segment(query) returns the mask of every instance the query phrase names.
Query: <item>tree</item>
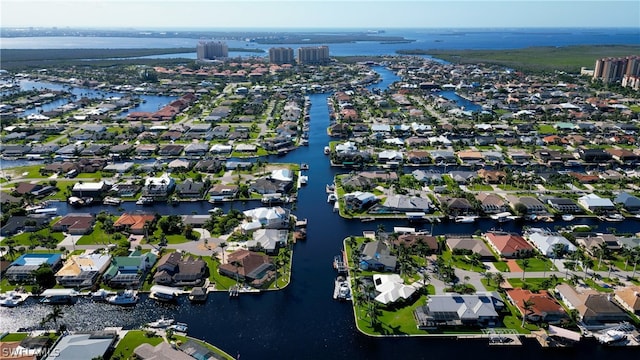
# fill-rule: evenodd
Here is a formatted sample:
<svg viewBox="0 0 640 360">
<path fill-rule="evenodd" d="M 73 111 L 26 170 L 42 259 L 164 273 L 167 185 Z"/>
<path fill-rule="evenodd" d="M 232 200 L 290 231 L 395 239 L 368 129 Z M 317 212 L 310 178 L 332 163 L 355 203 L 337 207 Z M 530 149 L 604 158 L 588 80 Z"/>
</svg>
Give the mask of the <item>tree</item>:
<svg viewBox="0 0 640 360">
<path fill-rule="evenodd" d="M 53 322 L 57 328 L 58 322 L 64 316 L 64 312 L 62 308 L 59 306 L 54 306 L 51 312 L 52 313 L 47 314 L 41 321 L 41 327 L 50 322 Z"/>
<path fill-rule="evenodd" d="M 52 269 L 49 264 L 43 262 L 35 272 L 34 270 L 34 275 L 37 285 L 42 288 L 47 289 L 51 288 L 56 285 L 55 275 Z"/>
<path fill-rule="evenodd" d="M 529 264 L 529 259 L 527 258 L 525 258 L 521 260 L 522 269 L 523 271 L 522 278 L 524 281 L 525 277 L 526 270 Z"/>
<path fill-rule="evenodd" d="M 530 312 L 532 308 L 535 304 L 532 301 L 524 300 L 523 305 L 523 312 L 522 316 L 523 316 L 521 328 L 522 327 L 524 328 L 527 317 Z"/>
</svg>

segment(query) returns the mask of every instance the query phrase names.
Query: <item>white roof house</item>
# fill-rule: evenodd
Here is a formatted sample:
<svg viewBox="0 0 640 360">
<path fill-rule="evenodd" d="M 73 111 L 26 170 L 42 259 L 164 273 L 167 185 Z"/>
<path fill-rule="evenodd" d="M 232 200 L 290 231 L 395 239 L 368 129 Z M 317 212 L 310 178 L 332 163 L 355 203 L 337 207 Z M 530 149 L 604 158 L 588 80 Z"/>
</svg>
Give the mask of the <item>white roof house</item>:
<svg viewBox="0 0 640 360">
<path fill-rule="evenodd" d="M 374 274 L 373 279 L 376 290 L 380 293 L 376 296 L 375 300 L 384 304 L 395 302 L 401 299 L 407 299 L 413 295 L 417 289 L 412 286 L 404 284 L 404 280 L 397 274 Z"/>
<path fill-rule="evenodd" d="M 402 161 L 403 157 L 403 153 L 398 151 L 390 150 L 384 150 L 378 154 L 378 159 L 381 161 Z"/>
<path fill-rule="evenodd" d="M 258 243 L 266 252 L 272 252 L 276 250 L 281 246 L 285 246 L 287 241 L 288 235 L 288 230 L 270 229 L 264 229 L 260 228 L 255 231 L 252 235 L 253 239 L 245 242 L 246 246 L 249 248 L 257 247 Z"/>
<path fill-rule="evenodd" d="M 271 172 L 271 179 L 282 181 L 293 181 L 293 176 L 294 176 L 293 172 L 289 169 L 276 169 Z"/>
<path fill-rule="evenodd" d="M 562 244 L 565 251 L 570 252 L 576 251 L 576 248 L 569 240 L 557 233 L 552 232 L 537 228 L 531 228 L 527 234 L 529 241 L 543 254 L 548 257 L 554 257 L 554 248 L 555 244 Z"/>
<path fill-rule="evenodd" d="M 352 142 L 348 142 L 350 141 L 344 143 L 336 145 L 335 150 L 338 153 L 345 153 L 350 152 L 357 151 L 357 149 L 356 145 Z"/>
<path fill-rule="evenodd" d="M 386 124 L 372 124 L 371 127 L 371 131 L 374 132 L 390 132 L 391 128 L 390 129 L 390 125 Z"/>
<path fill-rule="evenodd" d="M 611 210 L 615 209 L 615 206 L 611 200 L 607 198 L 602 198 L 594 194 L 588 194 L 578 198 L 577 203 L 582 206 L 586 209 L 591 211 L 602 210 Z"/>
<path fill-rule="evenodd" d="M 72 191 L 77 192 L 96 192 L 100 191 L 105 188 L 106 183 L 103 181 L 99 181 L 101 182 L 91 182 L 75 183 L 72 189 Z"/>
<path fill-rule="evenodd" d="M 290 214 L 290 210 L 280 207 L 260 207 L 255 209 L 249 210 L 243 212 L 244 215 L 251 218 L 253 223 L 257 222 L 266 228 L 284 228 L 288 227 Z"/>
<path fill-rule="evenodd" d="M 231 145 L 215 144 L 213 145 L 212 145 L 209 151 L 213 153 L 229 153 L 232 151 L 232 147 Z"/>
</svg>

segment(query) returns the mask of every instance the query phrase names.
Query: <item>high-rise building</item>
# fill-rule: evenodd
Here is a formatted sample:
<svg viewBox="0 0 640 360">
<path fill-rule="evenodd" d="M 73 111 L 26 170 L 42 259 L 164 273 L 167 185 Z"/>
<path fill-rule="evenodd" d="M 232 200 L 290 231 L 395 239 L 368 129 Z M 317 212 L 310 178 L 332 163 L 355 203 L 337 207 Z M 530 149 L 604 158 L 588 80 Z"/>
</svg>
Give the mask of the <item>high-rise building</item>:
<svg viewBox="0 0 640 360">
<path fill-rule="evenodd" d="M 197 46 L 197 60 L 210 60 L 218 58 L 224 58 L 228 57 L 228 48 L 226 43 L 219 41 L 200 41 Z"/>
<path fill-rule="evenodd" d="M 596 60 L 593 79 L 599 79 L 606 83 L 621 81 L 625 77 L 636 77 L 640 76 L 640 56 L 636 55 L 632 56 L 617 58 L 604 58 Z"/>
<path fill-rule="evenodd" d="M 293 64 L 295 61 L 294 56 L 294 52 L 292 48 L 276 47 L 278 48 L 269 48 L 269 62 L 276 64 Z"/>
<path fill-rule="evenodd" d="M 323 65 L 330 63 L 329 50 L 328 46 L 321 46 L 317 47 L 302 47 L 298 49 L 298 64 Z"/>
</svg>

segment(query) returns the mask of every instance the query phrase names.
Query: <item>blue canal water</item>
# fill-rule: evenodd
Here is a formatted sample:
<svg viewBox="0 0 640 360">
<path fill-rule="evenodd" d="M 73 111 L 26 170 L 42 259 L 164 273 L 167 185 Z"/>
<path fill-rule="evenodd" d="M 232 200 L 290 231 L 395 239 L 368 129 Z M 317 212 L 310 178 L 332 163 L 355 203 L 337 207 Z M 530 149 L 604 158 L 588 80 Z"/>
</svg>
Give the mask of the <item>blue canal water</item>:
<svg viewBox="0 0 640 360">
<path fill-rule="evenodd" d="M 94 99 L 97 98 L 108 98 L 117 97 L 121 98 L 127 96 L 139 97 L 142 102 L 121 114 L 123 116 L 130 112 L 155 112 L 178 97 L 172 96 L 148 95 L 132 95 L 116 92 L 107 92 L 87 88 L 71 87 L 60 84 L 39 81 L 23 80 L 19 82 L 21 91 L 46 89 L 54 91 L 69 91 L 73 96 L 71 99 L 67 98 L 56 100 L 38 107 L 26 110 L 23 115 L 27 115 L 44 111 L 49 111 L 76 100 L 85 97 Z"/>
<path fill-rule="evenodd" d="M 214 344 L 233 355 L 242 355 L 242 359 L 321 359 L 428 359 L 444 357 L 455 359 L 471 357 L 482 359 L 509 357 L 538 360 L 543 356 L 549 359 L 606 358 L 613 356 L 637 355 L 636 349 L 607 349 L 593 342 L 585 342 L 572 349 L 544 350 L 527 339 L 523 347 L 490 347 L 485 340 L 462 340 L 415 337 L 374 338 L 363 335 L 355 328 L 352 307 L 347 303 L 336 302 L 332 298 L 335 274 L 331 260 L 341 250 L 343 238 L 361 234 L 363 230 L 375 230 L 380 222 L 389 231 L 394 226 L 408 226 L 405 220 L 364 223 L 340 218 L 326 201 L 325 185 L 332 182 L 334 175 L 343 171 L 331 167 L 322 149 L 330 140 L 325 131 L 329 122 L 326 101 L 329 94 L 312 94 L 311 98 L 309 146 L 300 148 L 283 157 L 270 157 L 269 162 L 309 163 L 309 184 L 300 190 L 298 200 L 293 213 L 309 220 L 307 239 L 296 244 L 294 249 L 292 283 L 283 290 L 230 299 L 225 292 L 210 294 L 206 304 L 192 305 L 183 297 L 177 304 L 169 305 L 160 304 L 144 296 L 141 302 L 133 309 L 123 309 L 82 299 L 74 306 L 65 306 L 63 322 L 72 330 L 99 330 L 106 326 L 122 326 L 130 330 L 164 315 L 189 324 L 189 334 Z M 49 307 L 39 304 L 36 299 L 29 299 L 25 305 L 12 309 L 0 307 L 0 332 L 37 327 L 41 319 L 50 311 Z M 194 213 L 205 214 L 213 206 L 202 201 L 178 206 L 158 205 L 143 209 L 163 214 L 176 213 L 187 214 Z M 440 223 L 433 228 L 434 234 L 453 233 L 471 233 L 497 226 L 489 221 L 481 221 L 475 224 Z M 626 222 L 613 225 L 621 231 L 640 231 L 640 222 Z M 373 86 L 380 87 L 394 81 L 385 70 L 379 69 L 385 80 Z M 226 210 L 232 206 L 240 209 L 253 207 L 258 204 L 224 204 Z M 514 222 L 501 225 L 507 230 L 518 230 L 523 225 Z M 122 206 L 126 211 L 142 208 L 128 202 Z M 90 207 L 85 209 L 96 213 L 104 207 Z M 65 213 L 69 211 L 64 203 L 60 203 L 60 210 Z M 106 208 L 109 212 L 120 213 L 117 208 Z"/>
</svg>

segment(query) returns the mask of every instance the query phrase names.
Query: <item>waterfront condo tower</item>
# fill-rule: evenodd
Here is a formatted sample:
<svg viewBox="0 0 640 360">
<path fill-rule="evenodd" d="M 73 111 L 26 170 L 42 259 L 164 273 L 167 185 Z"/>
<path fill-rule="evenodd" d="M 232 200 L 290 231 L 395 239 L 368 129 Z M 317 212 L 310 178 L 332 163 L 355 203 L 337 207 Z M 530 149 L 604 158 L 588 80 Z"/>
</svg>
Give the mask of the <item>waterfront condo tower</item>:
<svg viewBox="0 0 640 360">
<path fill-rule="evenodd" d="M 294 52 L 292 48 L 278 47 L 274 48 L 269 48 L 269 62 L 280 65 L 283 64 L 294 64 Z"/>
<path fill-rule="evenodd" d="M 228 47 L 225 42 L 217 41 L 200 41 L 197 46 L 197 60 L 212 60 L 218 58 L 224 58 L 228 57 Z"/>
<path fill-rule="evenodd" d="M 329 52 L 329 46 L 320 46 L 318 47 L 304 47 L 298 48 L 298 64 L 320 65 L 324 65 L 330 63 Z"/>
</svg>

